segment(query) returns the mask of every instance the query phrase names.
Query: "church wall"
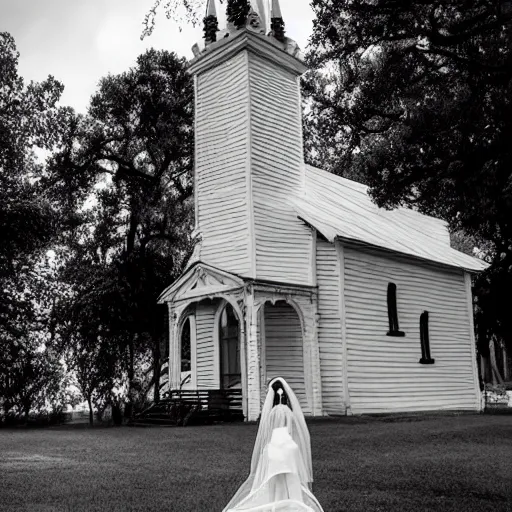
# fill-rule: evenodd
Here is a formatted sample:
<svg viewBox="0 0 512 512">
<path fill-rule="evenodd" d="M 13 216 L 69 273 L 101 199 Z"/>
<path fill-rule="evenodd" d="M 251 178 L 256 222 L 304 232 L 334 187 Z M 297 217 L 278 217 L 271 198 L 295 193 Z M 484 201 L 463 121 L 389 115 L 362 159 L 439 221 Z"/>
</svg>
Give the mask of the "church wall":
<svg viewBox="0 0 512 512">
<path fill-rule="evenodd" d="M 215 369 L 216 362 L 214 344 L 214 334 L 213 336 L 215 314 L 218 308 L 219 301 L 203 301 L 197 304 L 196 311 L 196 342 L 197 352 L 196 356 L 197 374 L 197 385 L 198 389 L 215 389 L 219 387 L 217 380 Z"/>
<path fill-rule="evenodd" d="M 341 306 L 340 286 L 341 272 L 336 246 L 319 238 L 316 245 L 317 249 L 316 264 L 318 292 L 318 310 L 319 316 L 318 335 L 322 388 L 322 400 L 324 412 L 328 414 L 343 414 L 345 410 L 342 367 L 343 359 L 343 346 L 341 318 L 340 316 Z"/>
<path fill-rule="evenodd" d="M 474 352 L 468 293 L 462 270 L 442 268 L 393 255 L 344 246 L 344 296 L 346 312 L 348 387 L 352 410 L 355 414 L 431 410 L 479 410 L 478 382 L 474 366 Z M 389 282 L 396 283 L 399 329 L 405 333 L 404 337 L 387 336 L 388 329 L 387 288 Z M 429 311 L 430 352 L 436 363 L 430 365 L 418 363 L 422 356 L 419 323 L 421 312 Z"/>
<path fill-rule="evenodd" d="M 251 105 L 250 130 L 252 193 L 256 264 L 256 278 L 296 284 L 311 284 L 310 258 L 312 239 L 310 230 L 299 220 L 287 201 L 290 196 L 301 193 L 305 178 L 305 171 L 303 159 L 300 92 L 299 79 L 294 74 L 249 52 L 250 101 Z"/>
<path fill-rule="evenodd" d="M 197 227 L 203 238 L 200 259 L 220 269 L 242 275 L 249 275 L 251 267 L 249 217 L 249 210 L 247 206 L 247 181 L 249 125 L 248 120 L 248 77 L 246 52 L 243 52 L 216 67 L 199 75 L 196 84 L 196 123 L 195 130 L 196 144 L 195 181 Z"/>
<path fill-rule="evenodd" d="M 298 398 L 305 414 L 312 414 L 307 399 L 304 372 L 303 340 L 300 320 L 294 308 L 281 300 L 273 305 L 267 303 L 264 307 L 265 352 L 266 376 L 267 382 L 276 377 L 283 377 L 289 384 Z"/>
</svg>

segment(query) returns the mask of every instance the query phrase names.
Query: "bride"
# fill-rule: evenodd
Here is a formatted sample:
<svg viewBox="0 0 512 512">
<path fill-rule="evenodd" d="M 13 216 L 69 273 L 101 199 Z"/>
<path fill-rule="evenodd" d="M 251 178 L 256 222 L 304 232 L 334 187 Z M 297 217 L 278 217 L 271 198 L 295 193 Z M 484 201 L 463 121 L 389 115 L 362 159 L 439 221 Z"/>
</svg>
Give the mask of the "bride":
<svg viewBox="0 0 512 512">
<path fill-rule="evenodd" d="M 313 481 L 310 437 L 304 417 L 297 398 L 284 379 L 276 378 L 271 381 L 263 408 L 258 432 L 253 452 L 249 477 L 242 485 L 226 507 L 223 512 L 323 512 L 322 508 L 310 490 Z"/>
</svg>

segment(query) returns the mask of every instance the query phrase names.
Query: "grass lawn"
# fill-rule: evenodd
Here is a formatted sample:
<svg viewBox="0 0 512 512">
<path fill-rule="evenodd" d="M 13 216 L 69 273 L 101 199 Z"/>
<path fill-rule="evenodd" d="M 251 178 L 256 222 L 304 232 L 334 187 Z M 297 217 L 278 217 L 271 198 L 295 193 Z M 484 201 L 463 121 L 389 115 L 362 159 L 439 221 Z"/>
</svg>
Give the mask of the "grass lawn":
<svg viewBox="0 0 512 512">
<path fill-rule="evenodd" d="M 256 429 L 255 425 L 236 424 L 209 427 L 169 428 L 107 428 L 81 429 L 65 427 L 40 430 L 0 430 L 0 511 L 48 512 L 53 511 L 133 511 L 220 512 L 237 488 L 247 476 Z M 462 416 L 422 417 L 413 421 L 347 418 L 310 423 L 315 481 L 314 491 L 326 512 L 417 511 L 512 511 L 512 416 Z"/>
</svg>

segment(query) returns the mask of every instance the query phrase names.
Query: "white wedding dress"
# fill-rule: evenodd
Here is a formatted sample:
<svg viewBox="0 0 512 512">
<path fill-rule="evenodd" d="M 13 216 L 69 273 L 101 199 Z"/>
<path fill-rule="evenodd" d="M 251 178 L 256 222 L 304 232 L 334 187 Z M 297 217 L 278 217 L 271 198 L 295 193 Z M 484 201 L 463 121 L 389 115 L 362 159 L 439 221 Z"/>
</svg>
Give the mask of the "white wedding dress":
<svg viewBox="0 0 512 512">
<path fill-rule="evenodd" d="M 271 381 L 262 414 L 251 463 L 251 472 L 249 477 L 242 485 L 223 512 L 324 512 L 309 488 L 313 480 L 312 473 L 311 453 L 309 432 L 297 398 L 284 379 L 279 378 Z M 289 406 L 282 403 L 274 405 L 276 396 L 273 386 L 276 381 L 280 382 L 286 394 Z"/>
</svg>

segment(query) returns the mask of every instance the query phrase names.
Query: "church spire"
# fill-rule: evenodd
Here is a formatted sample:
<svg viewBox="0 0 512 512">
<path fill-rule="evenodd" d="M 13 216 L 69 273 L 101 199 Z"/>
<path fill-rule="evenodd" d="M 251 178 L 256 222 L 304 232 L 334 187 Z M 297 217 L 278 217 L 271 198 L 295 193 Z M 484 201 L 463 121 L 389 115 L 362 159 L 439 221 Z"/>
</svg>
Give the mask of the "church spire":
<svg viewBox="0 0 512 512">
<path fill-rule="evenodd" d="M 217 17 L 216 5 L 215 0 L 208 0 L 207 7 L 206 17 L 211 16 Z"/>
<path fill-rule="evenodd" d="M 285 40 L 285 24 L 282 15 L 279 0 L 272 0 L 271 19 L 271 32 L 274 37 L 283 43 Z"/>
<path fill-rule="evenodd" d="M 204 36 L 206 45 L 213 44 L 217 39 L 218 23 L 215 0 L 208 0 L 207 7 L 206 16 L 204 19 Z"/>
</svg>

